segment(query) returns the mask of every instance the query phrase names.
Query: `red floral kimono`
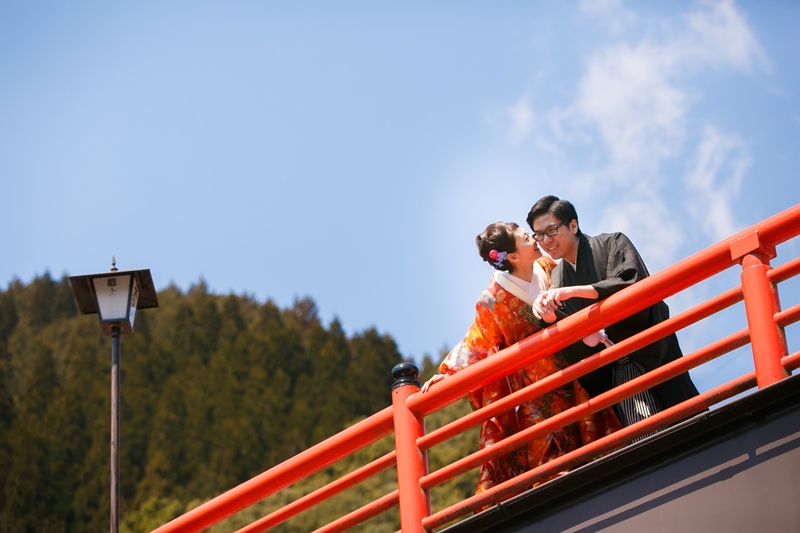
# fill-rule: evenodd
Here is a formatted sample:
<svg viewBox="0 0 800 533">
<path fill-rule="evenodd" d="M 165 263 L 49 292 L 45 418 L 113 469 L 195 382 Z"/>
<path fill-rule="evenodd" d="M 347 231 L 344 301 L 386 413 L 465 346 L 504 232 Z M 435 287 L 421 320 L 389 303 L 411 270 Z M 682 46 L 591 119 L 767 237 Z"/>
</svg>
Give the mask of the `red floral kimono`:
<svg viewBox="0 0 800 533">
<path fill-rule="evenodd" d="M 494 272 L 488 288 L 482 292 L 476 307 L 476 317 L 466 336 L 444 359 L 439 368 L 441 374 L 450 375 L 524 339 L 539 330 L 531 310 L 532 297 L 512 281 L 506 273 Z M 536 467 L 620 429 L 621 425 L 611 409 L 605 409 L 578 422 L 536 439 L 516 452 L 500 457 L 482 465 L 476 493 L 480 493 L 525 471 Z M 516 411 L 511 410 L 485 421 L 482 427 L 480 441 L 481 449 L 589 399 L 588 395 L 576 381 L 522 403 Z M 478 409 L 568 366 L 559 352 L 540 360 L 493 384 L 470 393 L 467 397 L 473 409 Z M 555 264 L 549 258 L 540 258 L 534 268 L 534 284 L 538 281 L 542 290 L 549 286 L 549 272 Z"/>
</svg>

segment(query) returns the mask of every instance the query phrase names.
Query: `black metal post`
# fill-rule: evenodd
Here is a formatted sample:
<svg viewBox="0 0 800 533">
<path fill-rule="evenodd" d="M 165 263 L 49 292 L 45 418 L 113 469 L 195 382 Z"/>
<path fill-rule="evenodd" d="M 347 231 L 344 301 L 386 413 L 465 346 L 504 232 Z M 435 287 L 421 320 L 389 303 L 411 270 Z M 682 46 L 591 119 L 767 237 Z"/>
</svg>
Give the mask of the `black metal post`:
<svg viewBox="0 0 800 533">
<path fill-rule="evenodd" d="M 413 385 L 420 389 L 421 385 L 418 379 L 419 377 L 419 369 L 414 363 L 408 362 L 403 362 L 394 366 L 391 372 L 394 379 L 391 389 L 392 390 L 398 387 L 408 385 Z"/>
<path fill-rule="evenodd" d="M 119 442 L 120 432 L 119 428 L 120 386 L 120 338 L 121 330 L 119 325 L 111 326 L 112 352 L 111 385 L 111 443 L 110 468 L 111 472 L 110 485 L 110 533 L 119 533 L 119 497 L 120 493 L 119 474 Z"/>
</svg>

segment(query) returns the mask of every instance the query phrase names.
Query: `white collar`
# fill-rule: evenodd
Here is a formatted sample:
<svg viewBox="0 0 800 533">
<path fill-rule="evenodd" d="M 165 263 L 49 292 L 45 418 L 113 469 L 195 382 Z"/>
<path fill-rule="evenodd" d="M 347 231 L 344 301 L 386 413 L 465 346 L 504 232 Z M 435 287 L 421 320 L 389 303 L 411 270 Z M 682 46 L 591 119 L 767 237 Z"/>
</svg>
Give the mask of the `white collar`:
<svg viewBox="0 0 800 533">
<path fill-rule="evenodd" d="M 522 282 L 527 283 L 516 277 L 507 272 L 501 271 L 495 271 L 492 278 L 505 290 L 529 305 L 532 305 L 534 296 L 531 292 L 542 292 L 548 289 L 547 277 L 543 268 L 538 262 L 534 262 L 532 280 L 529 284 L 531 288 L 530 292 L 519 285 L 512 278 L 518 279 Z"/>
<path fill-rule="evenodd" d="M 505 290 L 526 303 L 530 305 L 534 302 L 530 294 L 511 279 L 512 275 L 506 272 L 500 271 L 495 271 L 493 275 L 494 281 L 500 285 Z"/>
</svg>

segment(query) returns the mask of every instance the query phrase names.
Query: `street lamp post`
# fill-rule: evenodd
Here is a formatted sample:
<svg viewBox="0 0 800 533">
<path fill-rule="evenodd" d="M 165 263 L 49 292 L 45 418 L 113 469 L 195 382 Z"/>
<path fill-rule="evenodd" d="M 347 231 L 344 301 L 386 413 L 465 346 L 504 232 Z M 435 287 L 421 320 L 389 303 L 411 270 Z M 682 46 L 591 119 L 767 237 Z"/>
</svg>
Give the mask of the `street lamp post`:
<svg viewBox="0 0 800 533">
<path fill-rule="evenodd" d="M 158 298 L 149 270 L 118 271 L 113 255 L 111 272 L 69 277 L 81 314 L 98 314 L 101 330 L 105 336 L 111 336 L 112 343 L 111 394 L 111 432 L 110 443 L 111 447 L 110 466 L 111 472 L 110 495 L 110 533 L 119 533 L 119 436 L 120 364 L 120 335 L 133 333 L 133 327 L 136 310 L 158 307 Z"/>
</svg>

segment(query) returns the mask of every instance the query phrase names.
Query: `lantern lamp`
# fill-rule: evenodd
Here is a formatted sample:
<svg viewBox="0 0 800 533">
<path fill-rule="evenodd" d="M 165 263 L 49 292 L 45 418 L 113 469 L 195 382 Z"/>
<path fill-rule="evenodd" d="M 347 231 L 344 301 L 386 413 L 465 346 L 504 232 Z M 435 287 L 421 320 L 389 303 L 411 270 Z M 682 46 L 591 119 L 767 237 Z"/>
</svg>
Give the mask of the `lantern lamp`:
<svg viewBox="0 0 800 533">
<path fill-rule="evenodd" d="M 121 334 L 132 334 L 136 309 L 159 307 L 158 298 L 149 269 L 125 271 L 118 271 L 113 256 L 112 259 L 113 269 L 109 272 L 90 275 L 73 276 L 69 277 L 81 314 L 98 314 L 102 332 L 106 337 L 112 334 L 112 326 L 119 325 Z"/>
<path fill-rule="evenodd" d="M 120 390 L 120 335 L 133 333 L 133 327 L 136 310 L 148 308 L 158 307 L 158 299 L 151 275 L 149 270 L 118 271 L 113 255 L 111 272 L 90 275 L 74 276 L 69 277 L 81 314 L 98 314 L 101 328 L 104 335 L 111 336 L 112 344 L 111 386 L 111 404 L 110 509 L 110 533 L 119 533 L 119 509 L 120 495 L 119 472 L 119 452 L 120 430 L 119 426 Z"/>
</svg>

